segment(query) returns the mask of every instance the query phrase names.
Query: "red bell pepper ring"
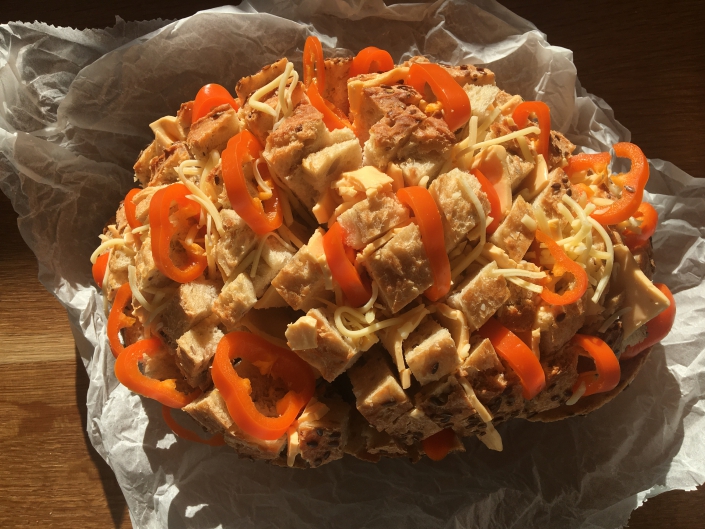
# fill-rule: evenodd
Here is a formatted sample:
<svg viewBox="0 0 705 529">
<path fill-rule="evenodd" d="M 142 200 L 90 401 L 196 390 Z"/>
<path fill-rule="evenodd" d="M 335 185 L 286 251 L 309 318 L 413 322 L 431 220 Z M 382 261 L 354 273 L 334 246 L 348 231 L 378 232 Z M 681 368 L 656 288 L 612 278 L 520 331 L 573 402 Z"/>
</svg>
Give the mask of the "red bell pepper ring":
<svg viewBox="0 0 705 529">
<path fill-rule="evenodd" d="M 92 266 L 92 275 L 95 282 L 99 288 L 103 289 L 103 282 L 105 275 L 109 259 L 110 253 L 106 252 L 97 257 L 96 261 Z"/>
<path fill-rule="evenodd" d="M 258 158 L 262 148 L 255 136 L 247 130 L 243 130 L 228 141 L 227 148 L 223 151 L 221 159 L 222 167 L 222 174 L 228 197 L 234 210 L 250 227 L 258 235 L 263 235 L 279 228 L 283 222 L 283 211 L 278 189 L 269 174 L 266 164 L 260 169 L 261 175 L 272 191 L 272 196 L 263 203 L 259 198 L 251 196 L 246 184 L 245 175 L 243 171 L 243 164 Z"/>
<path fill-rule="evenodd" d="M 632 251 L 640 249 L 646 246 L 649 240 L 655 232 L 658 221 L 658 215 L 655 209 L 648 203 L 642 202 L 634 215 L 634 218 L 641 221 L 639 233 L 635 232 L 628 226 L 623 234 L 623 239 L 626 246 Z"/>
<path fill-rule="evenodd" d="M 165 422 L 177 436 L 190 441 L 216 447 L 225 445 L 223 436 L 221 433 L 215 434 L 211 438 L 207 439 L 202 438 L 196 433 L 182 426 L 173 418 L 170 407 L 163 405 L 162 408 L 162 415 Z"/>
<path fill-rule="evenodd" d="M 644 189 L 649 177 L 649 167 L 647 159 L 639 147 L 631 143 L 623 142 L 614 145 L 615 154 L 619 157 L 630 158 L 632 167 L 628 173 L 612 177 L 612 180 L 622 186 L 622 194 L 620 198 L 605 209 L 597 209 L 590 216 L 604 226 L 617 224 L 634 215 L 642 202 Z"/>
<path fill-rule="evenodd" d="M 591 169 L 596 173 L 602 173 L 606 171 L 611 159 L 610 153 L 606 152 L 591 154 L 582 153 L 577 155 L 571 156 L 566 167 L 565 166 L 564 171 L 570 178 L 577 173 Z"/>
<path fill-rule="evenodd" d="M 117 291 L 109 314 L 107 326 L 107 333 L 112 353 L 116 359 L 125 349 L 120 341 L 119 334 L 122 329 L 132 326 L 136 320 L 124 314 L 125 307 L 132 301 L 132 292 L 129 283 L 124 283 Z"/>
<path fill-rule="evenodd" d="M 320 40 L 314 36 L 309 36 L 305 43 L 303 55 L 303 71 L 304 85 L 308 88 L 314 80 L 318 83 L 318 88 L 321 93 L 325 92 L 326 85 L 324 59 L 322 47 Z"/>
<path fill-rule="evenodd" d="M 436 97 L 442 103 L 444 119 L 451 131 L 455 131 L 467 123 L 471 115 L 471 107 L 468 95 L 445 69 L 438 64 L 424 63 L 413 63 L 409 69 L 406 83 L 423 95 L 425 91 L 425 85 L 428 84 Z"/>
<path fill-rule="evenodd" d="M 184 267 L 176 266 L 171 257 L 171 245 L 177 231 L 171 219 L 171 212 L 172 204 L 176 203 L 178 210 L 174 217 L 177 217 L 177 223 L 185 222 L 189 217 L 200 215 L 201 209 L 200 204 L 187 198 L 192 192 L 184 185 L 179 182 L 158 190 L 152 197 L 149 210 L 150 226 L 152 237 L 152 254 L 156 268 L 167 277 L 180 283 L 187 283 L 193 281 L 201 275 L 207 266 L 207 260 L 204 250 L 196 244 L 186 245 L 182 242 L 189 259 Z"/>
<path fill-rule="evenodd" d="M 336 221 L 328 230 L 323 237 L 323 247 L 329 269 L 334 280 L 341 288 L 352 307 L 358 307 L 364 305 L 370 299 L 371 290 L 363 281 L 353 263 L 354 259 L 354 253 L 351 260 L 347 249 L 344 244 L 344 230 Z"/>
<path fill-rule="evenodd" d="M 323 114 L 323 121 L 329 131 L 346 127 L 351 129 L 351 125 L 342 112 L 330 102 L 324 99 L 320 94 L 316 82 L 312 82 L 307 89 L 307 95 L 310 101 L 311 105 Z"/>
<path fill-rule="evenodd" d="M 485 339 L 489 339 L 494 348 L 499 356 L 506 361 L 519 378 L 523 387 L 523 397 L 528 400 L 533 399 L 545 386 L 545 374 L 539 361 L 532 351 L 523 341 L 494 318 L 490 318 L 478 331 L 479 335 Z"/>
<path fill-rule="evenodd" d="M 501 203 L 497 192 L 492 184 L 479 169 L 474 169 L 470 172 L 476 177 L 480 184 L 483 192 L 485 192 L 490 203 L 490 215 L 492 218 L 492 222 L 487 226 L 486 231 L 488 234 L 492 234 L 499 227 L 501 215 Z"/>
<path fill-rule="evenodd" d="M 243 432 L 256 438 L 266 440 L 277 440 L 284 434 L 313 396 L 315 388 L 315 377 L 310 366 L 293 352 L 276 346 L 254 334 L 236 331 L 225 335 L 218 344 L 211 371 L 213 381 L 226 403 L 229 412 L 233 420 Z M 245 360 L 262 367 L 271 377 L 280 379 L 286 384 L 288 391 L 284 397 L 276 403 L 277 417 L 266 416 L 257 409 L 251 397 L 252 386 L 249 380 L 241 377 L 233 366 L 233 360 L 238 358 Z"/>
<path fill-rule="evenodd" d="M 136 218 L 136 206 L 133 201 L 134 196 L 141 191 L 139 188 L 132 188 L 127 194 L 124 200 L 124 205 L 125 215 L 129 225 L 132 229 L 139 228 L 143 224 Z"/>
<path fill-rule="evenodd" d="M 374 47 L 367 47 L 362 50 L 354 57 L 349 74 L 350 77 L 355 77 L 359 75 L 378 72 L 385 72 L 394 68 L 394 62 L 390 54 L 385 50 Z"/>
<path fill-rule="evenodd" d="M 436 301 L 448 293 L 451 285 L 451 271 L 449 259 L 445 249 L 444 233 L 441 217 L 434 199 L 426 188 L 419 186 L 412 186 L 399 189 L 396 194 L 401 203 L 407 206 L 413 211 L 416 222 L 420 230 L 423 245 L 429 261 L 434 281 L 432 286 L 425 291 L 425 296 L 432 301 Z"/>
<path fill-rule="evenodd" d="M 598 393 L 606 392 L 615 388 L 619 382 L 621 373 L 619 361 L 612 350 L 604 341 L 597 337 L 588 335 L 577 334 L 571 339 L 571 343 L 585 350 L 595 363 L 596 371 L 592 371 L 579 374 L 577 379 L 573 386 L 573 392 L 576 392 L 582 384 L 585 384 L 585 391 L 583 397 Z"/>
<path fill-rule="evenodd" d="M 620 360 L 626 360 L 634 357 L 646 349 L 663 340 L 669 333 L 675 320 L 676 312 L 676 302 L 671 292 L 666 285 L 659 283 L 653 283 L 657 288 L 669 298 L 670 306 L 646 323 L 647 332 L 647 336 L 642 342 L 628 347 L 621 355 Z"/>
<path fill-rule="evenodd" d="M 521 129 L 527 127 L 529 115 L 533 113 L 536 116 L 540 130 L 538 145 L 536 149 L 537 153 L 543 155 L 544 159 L 548 162 L 548 151 L 550 140 L 551 123 L 550 108 L 544 102 L 538 101 L 530 101 L 519 104 L 515 109 L 512 116 L 517 126 Z"/>
<path fill-rule="evenodd" d="M 536 229 L 535 238 L 538 242 L 546 245 L 555 262 L 552 272 L 554 276 L 561 276 L 567 272 L 571 273 L 574 277 L 575 282 L 573 286 L 560 295 L 550 291 L 545 285 L 540 295 L 546 303 L 558 306 L 570 304 L 579 300 L 587 290 L 588 284 L 588 279 L 586 271 L 578 264 L 567 256 L 561 247 L 547 235 Z"/>
<path fill-rule="evenodd" d="M 439 461 L 445 458 L 458 441 L 455 432 L 449 427 L 434 434 L 427 438 L 422 440 L 422 446 L 424 451 L 429 458 L 434 461 Z"/>
<path fill-rule="evenodd" d="M 170 408 L 182 408 L 197 398 L 201 393 L 200 389 L 193 390 L 188 393 L 183 393 L 176 388 L 176 379 L 169 379 L 161 381 L 144 375 L 141 371 L 139 365 L 144 356 L 151 356 L 158 352 L 164 345 L 159 338 L 154 337 L 148 339 L 140 340 L 126 348 L 118 357 L 115 363 L 115 373 L 118 380 L 126 387 L 135 393 L 153 399 Z"/>
<path fill-rule="evenodd" d="M 192 113 L 192 122 L 194 123 L 208 114 L 215 108 L 222 105 L 229 104 L 235 111 L 239 110 L 240 106 L 227 89 L 218 84 L 206 84 L 198 92 L 194 102 Z"/>
</svg>

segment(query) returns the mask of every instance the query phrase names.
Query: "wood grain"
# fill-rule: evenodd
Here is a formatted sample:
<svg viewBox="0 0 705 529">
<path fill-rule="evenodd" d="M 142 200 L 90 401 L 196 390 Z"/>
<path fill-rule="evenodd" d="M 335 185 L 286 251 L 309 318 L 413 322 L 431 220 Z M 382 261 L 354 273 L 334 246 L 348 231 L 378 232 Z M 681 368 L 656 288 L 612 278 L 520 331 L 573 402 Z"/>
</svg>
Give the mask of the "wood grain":
<svg viewBox="0 0 705 529">
<path fill-rule="evenodd" d="M 0 225 L 5 241 L 0 247 L 0 415 L 5 426 L 0 430 L 0 527 L 104 527 L 127 528 L 131 526 L 125 503 L 111 470 L 90 445 L 85 434 L 87 377 L 75 350 L 65 311 L 37 280 L 37 261 L 20 238 L 9 200 L 0 193 Z M 705 136 L 705 50 L 702 26 L 705 16 L 705 2 L 625 1 L 564 2 L 556 0 L 505 0 L 502 4 L 535 23 L 552 44 L 572 49 L 580 80 L 585 88 L 605 99 L 648 156 L 667 159 L 695 176 L 705 176 Z M 181 17 L 221 3 L 172 0 L 99 2 L 80 0 L 57 2 L 26 0 L 3 0 L 0 21 L 39 19 L 51 24 L 81 28 L 111 26 L 116 14 L 127 20 Z M 705 488 L 695 492 L 673 491 L 654 498 L 633 513 L 629 527 L 636 529 L 705 527 Z"/>
</svg>

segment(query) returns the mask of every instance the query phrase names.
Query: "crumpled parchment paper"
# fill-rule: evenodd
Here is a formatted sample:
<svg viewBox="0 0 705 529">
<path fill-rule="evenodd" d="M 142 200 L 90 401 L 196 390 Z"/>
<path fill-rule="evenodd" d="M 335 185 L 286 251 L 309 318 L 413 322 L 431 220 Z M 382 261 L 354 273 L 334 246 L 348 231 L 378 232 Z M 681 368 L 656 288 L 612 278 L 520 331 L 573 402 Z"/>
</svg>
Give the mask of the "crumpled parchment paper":
<svg viewBox="0 0 705 529">
<path fill-rule="evenodd" d="M 217 82 L 232 88 L 238 79 L 285 55 L 299 66 L 304 40 L 310 33 L 320 37 L 328 54 L 349 55 L 370 44 L 386 48 L 398 62 L 419 52 L 449 63 L 471 62 L 491 67 L 504 90 L 550 104 L 554 126 L 585 150 L 603 150 L 631 136 L 615 119 L 609 105 L 581 89 L 569 50 L 551 46 L 535 27 L 491 0 L 386 6 L 380 1 L 269 1 L 203 12 L 178 22 L 118 23 L 111 29 L 80 31 L 37 24 L 11 23 L 0 28 L 0 188 L 12 199 L 22 236 L 38 257 L 41 281 L 66 307 L 75 338 L 91 380 L 88 395 L 88 433 L 93 444 L 114 470 L 126 498 L 134 527 L 468 527 L 616 527 L 625 524 L 632 510 L 649 497 L 671 489 L 692 489 L 705 480 L 704 434 L 705 350 L 705 182 L 698 182 L 668 162 L 652 160 L 647 199 L 655 205 L 661 221 L 654 239 L 657 278 L 671 287 L 679 306 L 675 327 L 663 344 L 655 347 L 637 380 L 611 403 L 589 416 L 546 425 L 515 421 L 499 426 L 506 450 L 493 453 L 475 440 L 467 442 L 468 453 L 450 456 L 440 463 L 387 460 L 375 465 L 348 458 L 315 470 L 292 470 L 239 460 L 233 451 L 177 440 L 163 423 L 158 404 L 130 393 L 115 381 L 100 294 L 92 284 L 88 257 L 99 242 L 97 235 L 132 183 L 132 163 L 150 139 L 149 122 L 174 112 L 206 82 Z"/>
</svg>

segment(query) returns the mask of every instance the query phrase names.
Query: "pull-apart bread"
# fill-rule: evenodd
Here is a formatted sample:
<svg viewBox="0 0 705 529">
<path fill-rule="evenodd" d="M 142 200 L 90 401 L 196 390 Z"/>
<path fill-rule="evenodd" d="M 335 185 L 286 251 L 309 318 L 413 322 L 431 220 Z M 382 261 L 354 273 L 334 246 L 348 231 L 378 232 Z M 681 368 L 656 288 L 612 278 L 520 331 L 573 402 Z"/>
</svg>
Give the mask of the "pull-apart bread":
<svg viewBox="0 0 705 529">
<path fill-rule="evenodd" d="M 155 136 L 133 166 L 138 184 L 120 205 L 92 258 L 95 278 L 109 307 L 108 332 L 119 380 L 131 390 L 163 403 L 167 420 L 179 435 L 215 444 L 224 441 L 243 457 L 296 467 L 315 467 L 349 455 L 373 462 L 383 456 L 439 459 L 452 450 L 465 450 L 461 438 L 476 437 L 494 451 L 503 449 L 496 425 L 513 418 L 547 421 L 592 411 L 611 399 L 632 380 L 651 347 L 668 333 L 676 311 L 667 287 L 652 283 L 651 237 L 657 222 L 655 210 L 641 200 L 649 165 L 638 147 L 625 143 L 614 145 L 614 155 L 632 160 L 629 173 L 610 174 L 610 153 L 574 154 L 575 147 L 562 133 L 551 130 L 548 106 L 503 92 L 490 69 L 468 64 L 448 66 L 418 56 L 396 66 L 385 51 L 370 47 L 353 58 L 324 59 L 318 41 L 308 39 L 302 78 L 285 58 L 238 82 L 235 99 L 223 86 L 208 85 L 175 113 L 150 124 Z M 181 408 L 214 437 L 186 431 L 171 416 L 169 408 Z"/>
</svg>

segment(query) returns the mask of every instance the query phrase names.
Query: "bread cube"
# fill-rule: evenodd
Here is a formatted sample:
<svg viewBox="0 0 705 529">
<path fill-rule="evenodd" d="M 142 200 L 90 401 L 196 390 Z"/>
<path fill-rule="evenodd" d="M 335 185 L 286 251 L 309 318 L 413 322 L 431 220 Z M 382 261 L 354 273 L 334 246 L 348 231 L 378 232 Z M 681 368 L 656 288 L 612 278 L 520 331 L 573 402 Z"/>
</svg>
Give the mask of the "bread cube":
<svg viewBox="0 0 705 529">
<path fill-rule="evenodd" d="M 163 333 L 173 343 L 189 329 L 207 317 L 211 315 L 213 305 L 218 295 L 218 286 L 215 282 L 200 278 L 189 283 L 181 284 L 176 293 L 170 300 L 162 313 Z"/>
<path fill-rule="evenodd" d="M 216 257 L 216 261 L 219 267 L 229 276 L 233 270 L 237 267 L 246 255 L 253 249 L 257 242 L 257 237 L 253 230 L 247 224 L 236 212 L 230 209 L 223 209 L 220 213 L 225 233 L 218 241 L 215 248 Z"/>
<path fill-rule="evenodd" d="M 218 316 L 212 315 L 194 326 L 180 337 L 177 341 L 176 358 L 177 364 L 189 384 L 193 387 L 206 388 L 210 383 L 209 367 L 216 350 L 217 346 L 224 334 L 218 327 Z"/>
<path fill-rule="evenodd" d="M 328 398 L 322 397 L 318 400 L 329 408 L 328 412 L 319 419 L 315 420 L 299 420 L 297 424 L 299 447 L 301 458 L 314 468 L 334 460 L 341 459 L 344 454 L 344 448 L 348 440 L 350 407 L 339 396 Z"/>
<path fill-rule="evenodd" d="M 517 262 L 522 260 L 528 249 L 533 242 L 536 230 L 534 213 L 532 207 L 521 196 L 517 196 L 513 203 L 508 215 L 489 239 L 494 244 L 500 248 L 504 249 L 509 257 Z M 533 221 L 534 226 L 527 226 L 521 220 L 526 216 Z"/>
<path fill-rule="evenodd" d="M 378 193 L 357 203 L 351 208 L 339 215 L 338 221 L 345 233 L 345 242 L 347 246 L 359 250 L 363 248 L 369 243 L 386 232 L 408 220 L 409 216 L 408 211 L 393 194 L 382 194 Z"/>
<path fill-rule="evenodd" d="M 441 427 L 434 422 L 422 411 L 418 408 L 414 408 L 405 413 L 396 420 L 393 425 L 385 430 L 390 435 L 396 439 L 398 439 L 407 445 L 411 445 L 422 440 L 427 438 L 441 430 Z"/>
<path fill-rule="evenodd" d="M 207 114 L 191 125 L 186 141 L 190 151 L 200 158 L 205 158 L 212 150 L 216 149 L 220 151 L 224 150 L 227 145 L 228 140 L 240 132 L 242 126 L 235 110 L 228 103 L 214 108 Z"/>
<path fill-rule="evenodd" d="M 432 317 L 426 317 L 416 330 L 403 342 L 404 355 L 408 366 L 419 383 L 423 385 L 439 379 L 455 371 L 460 364 L 461 360 L 458 354 L 457 347 L 448 330 L 440 325 Z"/>
<path fill-rule="evenodd" d="M 468 327 L 470 331 L 478 330 L 507 300 L 510 294 L 506 280 L 502 275 L 496 276 L 491 272 L 498 268 L 496 262 L 491 262 L 469 277 L 459 285 L 458 289 L 448 297 L 447 303 L 450 307 L 462 310 L 468 320 Z"/>
<path fill-rule="evenodd" d="M 150 166 L 151 176 L 148 186 L 156 186 L 174 183 L 178 181 L 178 175 L 175 169 L 184 161 L 192 159 L 190 152 L 184 142 L 176 142 L 166 148 L 162 154 L 150 161 Z"/>
</svg>

